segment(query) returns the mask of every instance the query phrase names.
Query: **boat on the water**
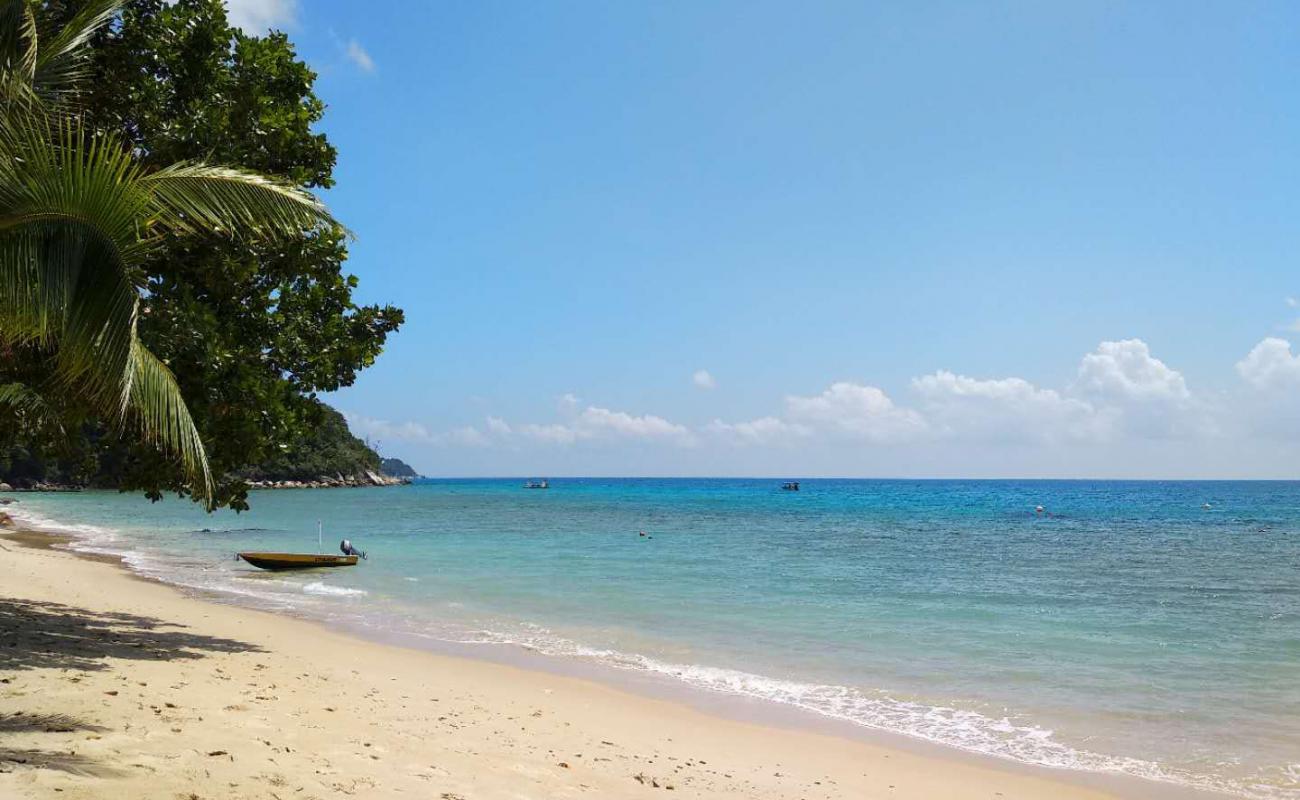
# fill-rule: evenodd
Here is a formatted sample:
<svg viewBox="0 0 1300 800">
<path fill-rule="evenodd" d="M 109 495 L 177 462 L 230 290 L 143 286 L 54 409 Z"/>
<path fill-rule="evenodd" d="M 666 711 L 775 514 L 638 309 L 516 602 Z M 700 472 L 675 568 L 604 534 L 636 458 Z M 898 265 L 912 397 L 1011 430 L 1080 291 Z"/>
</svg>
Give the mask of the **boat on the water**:
<svg viewBox="0 0 1300 800">
<path fill-rule="evenodd" d="M 800 487 L 799 482 L 794 481 L 790 481 L 783 484 L 781 488 L 786 491 L 799 491 Z"/>
<path fill-rule="evenodd" d="M 258 568 L 270 570 L 287 570 L 331 567 L 352 566 L 358 563 L 358 555 L 348 555 L 310 554 L 265 552 L 239 552 L 237 557 Z"/>
<path fill-rule="evenodd" d="M 365 558 L 367 554 L 352 547 L 350 540 L 344 539 L 341 545 L 343 555 L 325 554 L 321 552 L 323 535 L 323 523 L 318 519 L 318 553 L 259 552 L 253 551 L 236 553 L 236 560 L 241 559 L 255 567 L 268 570 L 290 570 L 335 567 L 352 566 L 358 564 L 358 558 Z"/>
<path fill-rule="evenodd" d="M 549 489 L 549 483 L 545 478 L 540 481 L 530 481 L 524 484 L 523 488 L 530 489 Z"/>
</svg>

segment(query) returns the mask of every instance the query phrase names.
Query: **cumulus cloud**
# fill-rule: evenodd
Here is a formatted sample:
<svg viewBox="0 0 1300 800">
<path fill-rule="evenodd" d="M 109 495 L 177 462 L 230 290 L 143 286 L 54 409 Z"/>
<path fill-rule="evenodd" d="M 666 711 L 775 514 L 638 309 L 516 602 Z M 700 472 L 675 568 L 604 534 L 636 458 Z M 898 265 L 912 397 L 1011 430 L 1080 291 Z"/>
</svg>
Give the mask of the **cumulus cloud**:
<svg viewBox="0 0 1300 800">
<path fill-rule="evenodd" d="M 579 429 L 592 431 L 607 432 L 620 436 L 635 438 L 690 438 L 690 432 L 683 426 L 653 415 L 636 416 L 623 412 L 593 406 L 584 410 L 577 423 Z"/>
<path fill-rule="evenodd" d="M 1300 437 L 1300 405 L 1294 402 L 1295 390 L 1300 388 L 1300 354 L 1293 354 L 1291 343 L 1285 339 L 1269 337 L 1259 342 L 1234 367 L 1246 386 L 1246 391 L 1234 400 L 1229 421 L 1243 431 L 1274 443 L 1283 441 L 1292 442 Z"/>
<path fill-rule="evenodd" d="M 250 35 L 260 35 L 271 28 L 290 28 L 296 25 L 298 13 L 298 0 L 227 0 L 227 17 L 230 24 Z"/>
<path fill-rule="evenodd" d="M 425 425 L 412 421 L 396 422 L 368 417 L 351 412 L 342 412 L 352 433 L 379 442 L 408 442 L 442 446 L 458 446 L 481 447 L 491 443 L 490 430 L 486 433 L 473 426 L 463 426 L 440 432 L 430 431 Z"/>
<path fill-rule="evenodd" d="M 344 417 L 354 435 L 382 440 L 394 440 L 418 442 L 434 442 L 437 437 L 421 424 L 409 421 L 395 422 L 367 417 L 351 412 L 343 412 Z"/>
<path fill-rule="evenodd" d="M 590 405 L 578 410 L 578 398 L 570 394 L 560 397 L 560 412 L 570 418 L 563 422 L 510 424 L 498 418 L 488 418 L 488 431 L 498 438 L 514 436 L 550 444 L 571 444 L 581 441 L 612 440 L 631 440 L 656 441 L 688 446 L 695 443 L 695 435 L 686 427 L 655 415 L 638 415 Z"/>
<path fill-rule="evenodd" d="M 523 436 L 540 441 L 561 444 L 571 444 L 580 438 L 576 429 L 567 425 L 557 423 L 548 424 L 525 423 L 517 426 L 518 433 Z"/>
<path fill-rule="evenodd" d="M 375 63 L 370 55 L 356 39 L 350 39 L 345 48 L 345 56 L 364 72 L 371 73 L 375 71 Z"/>
<path fill-rule="evenodd" d="M 806 437 L 813 433 L 809 426 L 789 422 L 773 416 L 768 416 L 756 419 L 737 423 L 727 423 L 717 418 L 704 427 L 704 432 L 740 444 L 771 444 L 787 442 Z"/>
<path fill-rule="evenodd" d="M 1257 389 L 1264 390 L 1295 387 L 1300 383 L 1300 356 L 1292 355 L 1290 342 L 1281 338 L 1269 337 L 1260 342 L 1240 361 L 1236 365 L 1237 372 L 1248 384 Z"/>
<path fill-rule="evenodd" d="M 938 433 L 948 436 L 1016 441 L 1035 440 L 1050 442 L 1065 439 L 1092 439 L 1104 437 L 1111 426 L 1111 414 L 1101 413 L 1089 402 L 1064 396 L 1055 390 L 1038 388 L 1022 378 L 977 379 L 955 374 L 949 371 L 939 371 L 913 380 L 912 387 L 922 401 L 926 416 Z"/>
<path fill-rule="evenodd" d="M 1182 375 L 1151 355 L 1149 346 L 1139 338 L 1130 340 L 1102 342 L 1095 352 L 1085 355 L 1079 367 L 1077 386 L 1081 392 L 1126 399 L 1148 400 L 1153 399 L 1183 401 L 1191 396 Z"/>
<path fill-rule="evenodd" d="M 1147 344 L 1140 339 L 1102 343 L 1081 361 L 1073 391 L 1114 417 L 1127 435 L 1157 438 L 1215 435 L 1220 431 L 1220 410 L 1213 407 L 1215 401 L 1205 396 L 1198 396 L 1190 390 L 1183 375 L 1152 355 Z"/>
<path fill-rule="evenodd" d="M 896 406 L 886 393 L 877 387 L 846 382 L 837 382 L 817 396 L 790 396 L 786 398 L 787 416 L 794 422 L 813 427 L 837 430 L 855 437 L 877 442 L 901 440 L 913 437 L 924 432 L 927 426 L 920 414 L 913 410 Z"/>
<path fill-rule="evenodd" d="M 811 454 L 828 447 L 860 455 L 866 448 L 907 446 L 933 453 L 961 454 L 961 441 L 1014 448 L 1022 454 L 1037 446 L 1057 463 L 1067 463 L 1078 454 L 1110 452 L 1086 447 L 1105 443 L 1109 447 L 1145 440 L 1165 440 L 1171 446 L 1202 446 L 1229 432 L 1275 436 L 1290 429 L 1300 436 L 1300 410 L 1292 411 L 1285 392 L 1265 390 L 1300 388 L 1300 356 L 1285 339 L 1269 338 L 1260 342 L 1235 367 L 1246 385 L 1258 391 L 1228 395 L 1204 395 L 1193 392 L 1183 374 L 1155 356 L 1141 339 L 1105 341 L 1079 359 L 1075 377 L 1066 387 L 1048 388 L 1017 376 L 982 378 L 942 369 L 910 380 L 907 393 L 897 400 L 878 386 L 850 381 L 836 381 L 817 393 L 788 395 L 774 412 L 738 421 L 718 419 L 690 426 L 652 413 L 635 413 L 586 402 L 571 393 L 558 397 L 553 418 L 521 423 L 490 415 L 480 424 L 432 434 L 420 423 L 387 421 L 347 415 L 355 431 L 377 438 L 453 446 L 502 448 L 608 446 L 624 443 L 691 448 L 703 442 L 719 447 L 784 447 Z M 705 369 L 691 376 L 696 386 L 715 385 Z"/>
<path fill-rule="evenodd" d="M 702 389 L 709 390 L 716 388 L 717 384 L 715 379 L 706 369 L 699 369 L 693 373 L 692 381 L 695 386 Z"/>
</svg>

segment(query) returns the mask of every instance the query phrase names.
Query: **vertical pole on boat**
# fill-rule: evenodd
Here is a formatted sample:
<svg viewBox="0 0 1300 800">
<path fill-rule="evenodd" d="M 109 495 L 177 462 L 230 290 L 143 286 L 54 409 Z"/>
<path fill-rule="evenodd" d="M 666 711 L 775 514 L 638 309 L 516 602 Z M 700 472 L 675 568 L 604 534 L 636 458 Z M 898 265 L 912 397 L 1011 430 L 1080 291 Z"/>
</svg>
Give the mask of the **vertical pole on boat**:
<svg viewBox="0 0 1300 800">
<path fill-rule="evenodd" d="M 322 541 L 322 523 L 320 519 L 318 519 L 318 555 L 322 553 L 323 544 Z"/>
</svg>

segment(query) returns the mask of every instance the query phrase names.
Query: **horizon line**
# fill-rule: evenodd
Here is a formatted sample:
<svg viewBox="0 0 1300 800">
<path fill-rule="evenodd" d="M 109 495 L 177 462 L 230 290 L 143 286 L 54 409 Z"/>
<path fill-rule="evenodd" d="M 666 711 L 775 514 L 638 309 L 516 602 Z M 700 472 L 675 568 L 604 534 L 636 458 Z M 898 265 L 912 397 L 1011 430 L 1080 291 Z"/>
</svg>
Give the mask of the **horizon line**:
<svg viewBox="0 0 1300 800">
<path fill-rule="evenodd" d="M 533 473 L 513 475 L 418 475 L 414 480 L 526 480 L 538 478 L 548 480 L 780 480 L 799 481 L 945 481 L 986 482 L 1029 482 L 1033 481 L 1076 482 L 1213 482 L 1300 482 L 1300 477 L 1182 477 L 1178 478 L 1162 477 L 953 477 L 932 476 L 926 477 L 902 476 L 829 476 L 793 477 L 786 475 L 564 475 Z"/>
</svg>

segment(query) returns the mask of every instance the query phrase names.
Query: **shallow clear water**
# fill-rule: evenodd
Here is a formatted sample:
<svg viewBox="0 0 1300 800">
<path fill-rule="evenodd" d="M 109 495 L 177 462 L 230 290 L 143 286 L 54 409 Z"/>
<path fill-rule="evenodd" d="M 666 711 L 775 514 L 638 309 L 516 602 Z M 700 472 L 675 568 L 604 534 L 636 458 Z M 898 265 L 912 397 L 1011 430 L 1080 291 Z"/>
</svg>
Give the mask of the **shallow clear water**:
<svg viewBox="0 0 1300 800">
<path fill-rule="evenodd" d="M 1300 798 L 1300 482 L 806 481 L 798 493 L 781 491 L 777 481 L 567 479 L 544 491 L 525 491 L 518 480 L 425 481 L 405 488 L 255 492 L 251 513 L 206 516 L 187 503 L 113 494 L 21 495 L 9 511 L 74 530 L 86 547 L 126 553 L 135 568 L 170 581 L 228 592 L 244 600 L 447 641 L 515 643 L 555 655 L 663 675 L 702 688 L 795 705 L 824 715 L 1031 763 L 1126 773 L 1257 797 Z M 262 574 L 231 557 L 237 549 L 315 550 L 317 518 L 325 520 L 327 552 L 346 535 L 371 555 L 360 568 L 299 574 Z"/>
</svg>

